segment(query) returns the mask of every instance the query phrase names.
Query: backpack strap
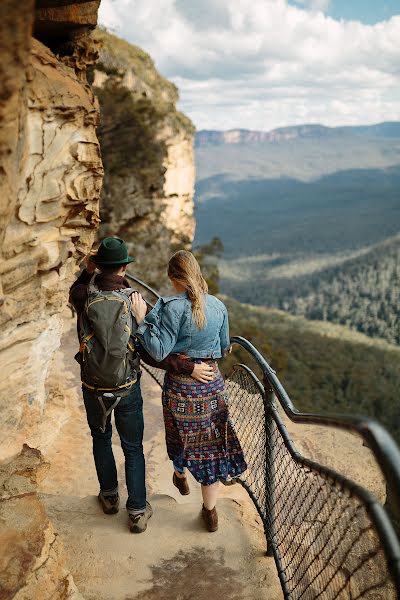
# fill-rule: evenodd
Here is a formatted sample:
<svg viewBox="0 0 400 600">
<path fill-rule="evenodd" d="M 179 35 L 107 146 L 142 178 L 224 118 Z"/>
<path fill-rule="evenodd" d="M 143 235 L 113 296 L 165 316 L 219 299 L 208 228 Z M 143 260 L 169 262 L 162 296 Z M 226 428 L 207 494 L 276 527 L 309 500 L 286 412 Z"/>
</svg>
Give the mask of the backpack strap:
<svg viewBox="0 0 400 600">
<path fill-rule="evenodd" d="M 127 288 L 122 288 L 121 290 L 117 290 L 130 298 L 131 294 L 138 291 L 133 288 L 129 287 Z"/>
<path fill-rule="evenodd" d="M 97 394 L 97 399 L 102 409 L 103 414 L 102 417 L 102 425 L 99 430 L 103 433 L 105 433 L 105 430 L 108 416 L 110 415 L 113 409 L 117 406 L 121 399 L 121 396 L 118 396 L 112 393 L 105 393 L 101 394 Z M 107 409 L 106 404 L 105 406 L 104 398 L 110 399 L 112 403 Z"/>
<path fill-rule="evenodd" d="M 87 288 L 87 292 L 88 294 L 96 292 L 100 291 L 99 290 L 98 286 L 96 285 L 94 281 L 95 281 L 96 273 L 93 273 Z"/>
</svg>

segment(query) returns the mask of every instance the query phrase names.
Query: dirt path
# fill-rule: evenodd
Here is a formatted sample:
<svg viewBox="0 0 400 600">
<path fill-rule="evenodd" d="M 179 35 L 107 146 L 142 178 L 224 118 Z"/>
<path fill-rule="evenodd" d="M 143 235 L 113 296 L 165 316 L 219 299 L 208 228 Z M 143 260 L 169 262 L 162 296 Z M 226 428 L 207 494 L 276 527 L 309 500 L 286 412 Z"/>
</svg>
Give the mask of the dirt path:
<svg viewBox="0 0 400 600">
<path fill-rule="evenodd" d="M 116 515 L 105 516 L 97 503 L 98 486 L 91 450 L 91 442 L 80 392 L 78 367 L 73 358 L 76 348 L 76 336 L 73 319 L 67 317 L 58 361 L 68 372 L 68 413 L 54 443 L 46 449 L 46 458 L 52 463 L 49 475 L 40 488 L 48 512 L 66 548 L 70 570 L 79 589 L 86 599 L 107 600 L 209 600 L 223 596 L 227 600 L 280 600 L 282 596 L 273 560 L 264 556 L 265 540 L 261 521 L 245 491 L 238 485 L 222 488 L 219 505 L 220 525 L 218 532 L 210 534 L 205 531 L 200 518 L 201 498 L 200 487 L 190 475 L 191 494 L 183 498 L 172 484 L 172 469 L 166 453 L 159 387 L 146 373 L 142 379 L 145 420 L 145 451 L 148 495 L 155 512 L 145 534 L 133 535 L 128 532 L 126 511 L 122 510 Z M 118 469 L 122 502 L 126 499 L 123 459 L 118 437 L 114 435 L 113 443 Z M 59 377 L 65 379 L 65 373 L 60 372 Z"/>
</svg>

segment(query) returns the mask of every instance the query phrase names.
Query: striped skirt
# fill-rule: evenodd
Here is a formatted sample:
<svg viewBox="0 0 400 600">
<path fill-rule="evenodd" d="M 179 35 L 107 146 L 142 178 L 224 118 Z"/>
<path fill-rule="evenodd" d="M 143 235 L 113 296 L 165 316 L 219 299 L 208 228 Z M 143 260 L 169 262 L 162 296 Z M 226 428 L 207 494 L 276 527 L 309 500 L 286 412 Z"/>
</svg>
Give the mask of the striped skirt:
<svg viewBox="0 0 400 600">
<path fill-rule="evenodd" d="M 163 409 L 168 456 L 177 468 L 187 467 L 197 481 L 204 485 L 209 485 L 219 480 L 240 475 L 247 467 L 240 444 L 229 418 L 227 404 L 227 395 L 223 378 L 219 371 L 217 364 L 212 362 L 216 377 L 212 382 L 202 383 L 189 376 L 166 373 L 163 388 Z"/>
</svg>

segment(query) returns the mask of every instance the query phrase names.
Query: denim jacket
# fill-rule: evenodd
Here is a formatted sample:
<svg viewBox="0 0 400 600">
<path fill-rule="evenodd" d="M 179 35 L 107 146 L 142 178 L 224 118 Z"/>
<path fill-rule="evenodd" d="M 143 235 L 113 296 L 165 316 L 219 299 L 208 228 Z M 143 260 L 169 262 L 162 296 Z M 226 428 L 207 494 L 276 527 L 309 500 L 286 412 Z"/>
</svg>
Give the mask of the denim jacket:
<svg viewBox="0 0 400 600">
<path fill-rule="evenodd" d="M 192 317 L 192 305 L 185 292 L 173 296 L 160 298 L 155 306 L 146 316 L 144 320 L 138 328 L 136 334 L 141 343 L 148 352 L 156 361 L 160 361 L 172 353 L 180 353 L 195 358 L 203 358 L 207 357 L 216 358 L 221 358 L 230 346 L 228 318 L 227 310 L 224 304 L 214 296 L 206 294 L 204 303 L 206 322 L 203 329 L 199 330 Z"/>
</svg>

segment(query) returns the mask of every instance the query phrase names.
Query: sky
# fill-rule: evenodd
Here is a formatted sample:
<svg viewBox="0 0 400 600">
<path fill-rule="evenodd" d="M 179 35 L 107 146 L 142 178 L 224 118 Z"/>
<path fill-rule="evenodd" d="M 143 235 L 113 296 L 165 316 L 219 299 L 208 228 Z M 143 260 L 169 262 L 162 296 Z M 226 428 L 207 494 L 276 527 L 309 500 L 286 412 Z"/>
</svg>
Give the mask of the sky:
<svg viewBox="0 0 400 600">
<path fill-rule="evenodd" d="M 305 123 L 320 123 L 328 126 L 366 124 L 400 119 L 400 0 L 101 0 L 99 22 L 117 35 L 149 52 L 160 72 L 177 85 L 181 96 L 178 107 L 192 119 L 197 129 L 225 130 L 235 128 L 262 130 Z"/>
</svg>

